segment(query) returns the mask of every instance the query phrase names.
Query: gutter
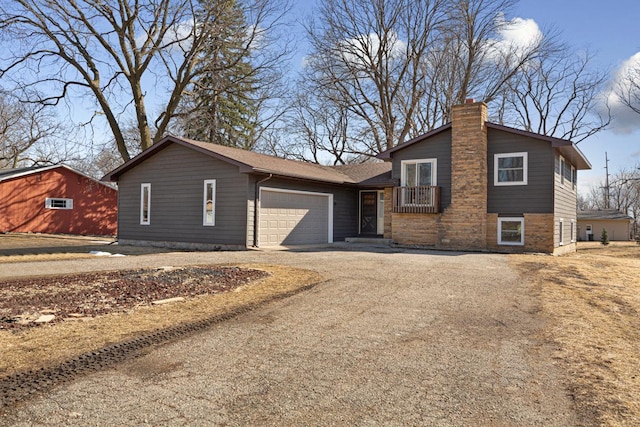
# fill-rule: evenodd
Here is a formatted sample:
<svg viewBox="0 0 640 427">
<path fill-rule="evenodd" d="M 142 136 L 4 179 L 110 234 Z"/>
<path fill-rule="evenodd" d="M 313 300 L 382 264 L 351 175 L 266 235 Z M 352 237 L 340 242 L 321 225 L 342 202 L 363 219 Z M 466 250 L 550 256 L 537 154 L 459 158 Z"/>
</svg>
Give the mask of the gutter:
<svg viewBox="0 0 640 427">
<path fill-rule="evenodd" d="M 260 184 L 264 183 L 273 177 L 273 174 L 270 173 L 269 176 L 255 183 L 254 206 L 254 218 L 253 241 L 253 247 L 258 247 L 258 237 L 259 215 L 259 209 L 258 205 L 259 201 L 259 196 Z"/>
</svg>

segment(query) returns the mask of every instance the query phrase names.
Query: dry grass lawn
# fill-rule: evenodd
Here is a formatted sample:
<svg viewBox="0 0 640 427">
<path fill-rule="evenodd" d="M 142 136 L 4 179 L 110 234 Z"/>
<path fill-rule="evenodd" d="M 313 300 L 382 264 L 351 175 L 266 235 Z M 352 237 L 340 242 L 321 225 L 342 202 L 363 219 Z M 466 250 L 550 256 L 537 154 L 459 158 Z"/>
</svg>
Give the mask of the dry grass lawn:
<svg viewBox="0 0 640 427">
<path fill-rule="evenodd" d="M 555 344 L 559 361 L 565 364 L 576 403 L 580 412 L 594 415 L 600 425 L 617 426 L 640 425 L 640 316 L 640 247 L 632 243 L 613 243 L 606 248 L 599 244 L 585 243 L 579 249 L 577 253 L 559 257 L 532 255 L 517 255 L 512 258 L 513 264 L 527 277 L 533 280 L 541 299 L 543 312 L 550 319 L 545 338 Z"/>
<path fill-rule="evenodd" d="M 230 292 L 187 299 L 183 302 L 165 305 L 140 307 L 125 313 L 101 316 L 89 321 L 73 321 L 39 327 L 16 333 L 0 330 L 0 348 L 2 352 L 0 359 L 0 377 L 13 373 L 58 365 L 62 362 L 80 354 L 99 349 L 107 345 L 127 340 L 143 334 L 168 328 L 168 327 L 198 321 L 252 307 L 281 296 L 289 295 L 299 290 L 320 282 L 322 278 L 319 274 L 311 271 L 280 266 L 251 264 L 238 266 L 267 271 L 271 276 L 247 284 Z"/>
</svg>

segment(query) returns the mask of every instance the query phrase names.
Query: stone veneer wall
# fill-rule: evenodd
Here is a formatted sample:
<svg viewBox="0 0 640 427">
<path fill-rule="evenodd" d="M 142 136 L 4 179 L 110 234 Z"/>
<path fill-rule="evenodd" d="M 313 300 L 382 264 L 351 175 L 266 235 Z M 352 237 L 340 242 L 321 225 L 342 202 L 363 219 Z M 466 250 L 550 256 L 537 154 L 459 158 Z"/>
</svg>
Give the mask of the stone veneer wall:
<svg viewBox="0 0 640 427">
<path fill-rule="evenodd" d="M 553 229 L 554 223 L 554 214 L 524 214 L 524 218 L 525 246 L 520 246 L 498 245 L 497 240 L 498 214 L 487 214 L 487 233 L 486 237 L 488 249 L 503 252 L 531 252 L 554 253 Z"/>
<path fill-rule="evenodd" d="M 392 225 L 392 221 L 393 199 L 393 187 L 389 187 L 384 189 L 384 232 L 383 237 L 386 239 L 393 239 Z"/>
<path fill-rule="evenodd" d="M 436 246 L 438 242 L 438 222 L 440 215 L 416 213 L 392 213 L 391 215 L 393 228 L 392 239 L 398 243 L 408 245 L 415 245 Z"/>
<path fill-rule="evenodd" d="M 474 249 L 486 249 L 487 245 L 487 132 L 486 123 L 488 116 L 486 103 L 480 102 L 454 106 L 452 110 L 452 127 L 451 204 L 442 214 L 438 231 L 438 245 L 442 247 Z"/>
</svg>

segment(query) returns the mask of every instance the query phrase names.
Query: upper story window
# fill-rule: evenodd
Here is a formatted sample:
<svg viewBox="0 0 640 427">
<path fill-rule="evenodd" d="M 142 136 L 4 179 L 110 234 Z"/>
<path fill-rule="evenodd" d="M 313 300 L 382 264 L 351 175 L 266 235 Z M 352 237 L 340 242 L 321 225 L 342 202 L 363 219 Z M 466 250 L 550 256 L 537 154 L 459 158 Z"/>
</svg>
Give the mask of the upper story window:
<svg viewBox="0 0 640 427">
<path fill-rule="evenodd" d="M 45 198 L 45 208 L 50 209 L 70 210 L 73 209 L 73 199 L 63 198 Z"/>
<path fill-rule="evenodd" d="M 437 159 L 417 159 L 415 160 L 403 160 L 401 163 L 401 185 L 409 187 L 426 186 L 437 186 Z"/>
<path fill-rule="evenodd" d="M 527 185 L 528 173 L 528 156 L 526 152 L 522 152 L 518 153 L 502 153 L 494 155 L 494 185 L 498 186 L 517 185 Z"/>
<path fill-rule="evenodd" d="M 564 158 L 560 155 L 560 171 L 559 169 L 560 176 L 560 180 L 561 184 L 570 183 L 573 189 L 575 189 L 577 175 L 574 166 L 568 164 Z"/>
<path fill-rule="evenodd" d="M 415 160 L 403 160 L 401 163 L 401 184 L 399 202 L 401 206 L 427 206 L 432 207 L 436 206 L 436 189 L 434 188 L 437 184 L 436 178 L 437 174 L 437 159 L 417 159 Z"/>
<path fill-rule="evenodd" d="M 216 180 L 204 180 L 203 201 L 203 226 L 215 226 L 215 204 L 216 184 Z"/>
<path fill-rule="evenodd" d="M 151 183 L 141 183 L 140 208 L 140 225 L 150 225 L 150 213 L 151 191 Z"/>
</svg>

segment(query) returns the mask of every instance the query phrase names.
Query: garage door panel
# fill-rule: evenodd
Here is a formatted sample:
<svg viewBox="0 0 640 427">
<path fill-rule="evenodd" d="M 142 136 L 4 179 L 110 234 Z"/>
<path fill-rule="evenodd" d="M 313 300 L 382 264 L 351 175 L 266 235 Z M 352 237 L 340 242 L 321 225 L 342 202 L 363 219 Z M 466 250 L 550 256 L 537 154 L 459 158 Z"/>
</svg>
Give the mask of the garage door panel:
<svg viewBox="0 0 640 427">
<path fill-rule="evenodd" d="M 263 190 L 261 194 L 260 225 L 260 245 L 288 245 L 324 243 L 328 242 L 329 228 L 328 224 L 329 208 L 329 196 L 305 193 L 291 193 Z"/>
</svg>

